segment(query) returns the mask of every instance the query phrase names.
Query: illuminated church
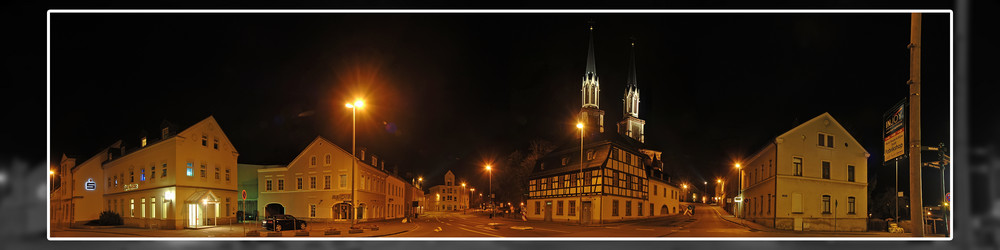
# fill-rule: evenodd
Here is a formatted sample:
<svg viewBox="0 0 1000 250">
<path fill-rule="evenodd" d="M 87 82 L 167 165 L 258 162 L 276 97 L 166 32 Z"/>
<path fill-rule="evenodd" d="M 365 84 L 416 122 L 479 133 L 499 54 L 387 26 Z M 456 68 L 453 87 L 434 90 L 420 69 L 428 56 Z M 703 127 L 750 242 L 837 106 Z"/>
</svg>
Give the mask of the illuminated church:
<svg viewBox="0 0 1000 250">
<path fill-rule="evenodd" d="M 628 72 L 622 101 L 623 117 L 617 124 L 617 132 L 604 132 L 604 111 L 600 106 L 600 79 L 596 70 L 594 42 L 594 25 L 588 27 L 590 33 L 586 68 L 582 78 L 581 99 L 581 110 L 578 117 L 578 128 L 582 130 L 576 137 L 537 161 L 528 182 L 529 199 L 526 205 L 526 217 L 530 220 L 573 222 L 585 224 L 594 224 L 661 216 L 679 213 L 680 190 L 662 171 L 661 152 L 648 149 L 645 143 L 645 121 L 639 117 L 640 94 L 635 63 L 635 41 L 629 42 L 630 56 L 627 68 Z"/>
</svg>

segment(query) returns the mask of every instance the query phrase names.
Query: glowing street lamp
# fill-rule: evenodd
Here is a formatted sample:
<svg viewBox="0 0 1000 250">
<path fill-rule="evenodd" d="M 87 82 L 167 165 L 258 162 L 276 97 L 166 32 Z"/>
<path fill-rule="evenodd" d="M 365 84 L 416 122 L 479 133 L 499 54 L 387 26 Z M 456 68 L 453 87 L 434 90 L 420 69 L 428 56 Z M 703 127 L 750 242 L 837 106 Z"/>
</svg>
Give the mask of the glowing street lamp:
<svg viewBox="0 0 1000 250">
<path fill-rule="evenodd" d="M 357 201 L 354 179 L 356 178 L 354 170 L 356 166 L 358 160 L 356 152 L 356 111 L 364 106 L 364 102 L 361 100 L 357 100 L 352 104 L 348 102 L 345 106 L 352 109 L 352 154 L 353 160 L 352 159 L 351 177 L 351 188 L 352 192 L 351 199 L 351 208 L 355 214 L 357 211 L 356 199 Z M 352 218 L 352 226 L 356 223 L 356 219 L 358 215 L 356 213 Z"/>
<path fill-rule="evenodd" d="M 492 218 L 495 214 L 495 207 L 493 206 L 493 202 L 492 183 L 492 168 L 490 165 L 486 165 L 486 169 L 489 173 L 489 188 L 491 212 L 491 213 L 490 217 L 492 221 Z"/>
<path fill-rule="evenodd" d="M 580 147 L 580 175 L 579 177 L 580 183 L 578 186 L 578 196 L 580 200 L 580 205 L 582 209 L 583 186 L 585 182 L 584 177 L 584 133 L 585 131 L 583 123 L 577 123 L 576 126 L 580 131 L 581 146 Z M 578 213 L 580 217 L 578 222 L 582 225 L 583 220 L 582 216 L 584 216 L 582 212 Z"/>
</svg>

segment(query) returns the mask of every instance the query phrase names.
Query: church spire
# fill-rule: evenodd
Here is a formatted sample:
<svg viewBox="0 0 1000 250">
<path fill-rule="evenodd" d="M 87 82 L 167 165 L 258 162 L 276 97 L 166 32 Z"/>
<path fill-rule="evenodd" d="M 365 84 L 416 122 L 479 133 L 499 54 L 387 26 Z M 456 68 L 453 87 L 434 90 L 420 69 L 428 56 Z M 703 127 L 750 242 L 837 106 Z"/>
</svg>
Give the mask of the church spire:
<svg viewBox="0 0 1000 250">
<path fill-rule="evenodd" d="M 594 22 L 591 21 L 588 27 L 590 35 L 589 36 L 589 44 L 586 70 L 582 80 L 581 98 L 583 108 L 590 108 L 599 109 L 599 94 L 600 90 L 599 85 L 599 79 L 596 73 L 596 68 L 593 37 Z"/>
<path fill-rule="evenodd" d="M 587 63 L 586 70 L 585 74 L 591 74 L 596 75 L 596 67 L 594 55 L 594 47 L 593 36 L 594 22 L 591 21 L 589 27 L 590 32 L 589 41 L 589 47 L 587 59 Z"/>
<path fill-rule="evenodd" d="M 639 90 L 637 86 L 636 68 L 635 61 L 635 41 L 633 37 L 630 43 L 630 58 L 628 64 L 628 74 L 626 82 L 626 88 L 623 100 L 624 113 L 623 114 L 625 118 L 632 117 L 638 118 Z"/>
</svg>

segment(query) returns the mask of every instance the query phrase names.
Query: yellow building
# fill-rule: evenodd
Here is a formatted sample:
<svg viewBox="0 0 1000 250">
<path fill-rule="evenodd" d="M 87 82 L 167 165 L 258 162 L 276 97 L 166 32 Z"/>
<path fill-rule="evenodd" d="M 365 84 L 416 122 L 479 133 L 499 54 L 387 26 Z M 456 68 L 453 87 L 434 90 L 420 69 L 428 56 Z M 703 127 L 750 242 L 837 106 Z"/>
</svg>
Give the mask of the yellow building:
<svg viewBox="0 0 1000 250">
<path fill-rule="evenodd" d="M 413 186 L 407 181 L 385 170 L 385 162 L 376 155 L 369 154 L 361 147 L 358 151 L 358 161 L 352 174 L 352 163 L 354 159 L 349 152 L 339 147 L 322 137 L 317 137 L 296 157 L 285 167 L 262 168 L 257 170 L 258 188 L 258 210 L 262 212 L 261 217 L 277 214 L 288 214 L 312 221 L 350 221 L 354 215 L 360 221 L 380 220 L 402 218 L 413 212 L 411 201 L 407 199 L 407 193 L 412 192 Z M 356 208 L 352 210 L 352 184 L 357 197 Z"/>
<path fill-rule="evenodd" d="M 866 231 L 867 212 L 867 159 L 870 155 L 830 114 L 824 113 L 778 136 L 755 154 L 742 162 L 739 170 L 742 194 L 731 194 L 743 198 L 741 202 L 732 207 L 736 215 L 772 228 L 801 231 Z M 734 173 L 732 181 L 738 181 Z"/>
<path fill-rule="evenodd" d="M 445 175 L 445 183 L 442 185 L 437 185 L 430 188 L 426 198 L 428 202 L 427 207 L 427 211 L 459 211 L 469 208 L 469 192 L 468 187 L 464 187 L 455 181 L 455 175 L 449 170 Z"/>
<path fill-rule="evenodd" d="M 168 229 L 194 228 L 234 222 L 236 207 L 236 162 L 238 154 L 214 118 L 210 116 L 182 131 L 165 121 L 161 126 L 159 140 L 151 136 L 144 135 L 132 146 L 119 141 L 79 165 L 75 165 L 75 159 L 64 158 L 60 167 L 69 181 L 53 192 L 53 198 L 67 199 L 65 194 L 73 193 L 68 203 L 52 204 L 67 212 L 54 212 L 51 217 L 76 225 L 95 219 L 103 211 L 113 211 L 122 216 L 126 226 Z"/>
</svg>

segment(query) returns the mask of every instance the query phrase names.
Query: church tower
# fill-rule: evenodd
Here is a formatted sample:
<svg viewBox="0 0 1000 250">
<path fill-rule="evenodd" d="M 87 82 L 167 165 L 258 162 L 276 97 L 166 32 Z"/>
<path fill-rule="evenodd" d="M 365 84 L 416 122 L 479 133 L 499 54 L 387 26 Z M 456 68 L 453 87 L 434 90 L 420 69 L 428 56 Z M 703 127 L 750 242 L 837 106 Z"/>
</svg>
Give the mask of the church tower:
<svg viewBox="0 0 1000 250">
<path fill-rule="evenodd" d="M 604 133 L 603 122 L 604 111 L 599 108 L 599 79 L 596 73 L 596 67 L 594 55 L 594 48 L 593 35 L 594 23 L 590 22 L 589 28 L 590 32 L 589 46 L 586 70 L 582 82 L 581 96 L 582 98 L 582 107 L 578 120 L 584 123 L 589 134 Z"/>
<path fill-rule="evenodd" d="M 639 102 L 640 96 L 637 84 L 635 60 L 635 40 L 631 41 L 631 48 L 628 70 L 628 76 L 626 82 L 626 88 L 623 100 L 623 106 L 624 110 L 623 115 L 624 117 L 622 121 L 618 123 L 618 130 L 619 134 L 633 139 L 644 144 L 644 129 L 645 121 L 639 118 Z"/>
</svg>

